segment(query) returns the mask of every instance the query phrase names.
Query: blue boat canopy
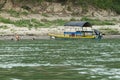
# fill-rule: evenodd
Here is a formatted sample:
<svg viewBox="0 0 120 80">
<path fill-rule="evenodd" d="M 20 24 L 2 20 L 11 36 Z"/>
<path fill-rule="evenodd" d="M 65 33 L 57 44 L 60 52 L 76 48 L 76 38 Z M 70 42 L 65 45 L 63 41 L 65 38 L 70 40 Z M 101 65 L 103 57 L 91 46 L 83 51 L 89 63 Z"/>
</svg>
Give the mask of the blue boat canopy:
<svg viewBox="0 0 120 80">
<path fill-rule="evenodd" d="M 71 21 L 73 22 L 69 22 L 64 25 L 65 26 L 72 26 L 75 27 L 73 26 L 85 27 L 92 27 L 92 24 L 88 23 L 90 22 L 84 21 Z"/>
</svg>

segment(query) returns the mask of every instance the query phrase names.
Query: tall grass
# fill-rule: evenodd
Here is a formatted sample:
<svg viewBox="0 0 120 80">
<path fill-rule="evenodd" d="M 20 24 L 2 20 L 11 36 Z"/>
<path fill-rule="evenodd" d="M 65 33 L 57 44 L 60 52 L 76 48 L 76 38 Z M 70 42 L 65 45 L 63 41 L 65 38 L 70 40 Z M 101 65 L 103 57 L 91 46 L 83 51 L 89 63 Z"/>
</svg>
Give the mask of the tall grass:
<svg viewBox="0 0 120 80">
<path fill-rule="evenodd" d="M 36 28 L 42 26 L 46 26 L 44 24 L 39 21 L 35 20 L 37 19 L 32 19 L 30 20 L 19 20 L 14 22 L 14 25 L 21 27 L 26 27 L 30 28 L 35 27 Z"/>
<path fill-rule="evenodd" d="M 117 29 L 105 28 L 101 28 L 99 29 L 102 33 L 114 35 L 120 34 L 118 30 Z"/>
<path fill-rule="evenodd" d="M 8 24 L 12 24 L 14 22 L 9 19 L 5 19 L 7 18 L 0 17 L 0 22 L 7 23 Z"/>
<path fill-rule="evenodd" d="M 58 26 L 62 26 L 67 22 L 69 22 L 66 20 L 59 19 L 50 21 L 46 19 L 43 19 L 40 21 L 36 19 L 25 19 L 13 21 L 12 20 L 1 17 L 0 18 L 0 22 L 8 24 L 13 24 L 20 27 L 25 27 L 32 28 L 33 27 L 38 28 L 43 27 Z M 92 19 L 85 17 L 84 17 L 80 20 L 83 21 L 87 21 L 93 24 L 94 25 L 114 25 L 114 21 L 107 20 L 103 21 L 102 21 L 98 19 Z M 69 20 L 70 21 L 72 21 L 75 20 L 73 21 L 77 20 L 77 21 L 79 20 L 73 18 Z"/>
<path fill-rule="evenodd" d="M 114 22 L 110 20 L 106 20 L 102 21 L 98 19 L 91 19 L 86 17 L 82 17 L 81 21 L 87 21 L 93 24 L 94 25 L 114 25 Z"/>
<path fill-rule="evenodd" d="M 13 21 L 9 19 L 6 19 L 2 17 L 0 17 L 0 22 L 8 24 L 14 24 L 15 26 L 22 27 L 26 27 L 30 28 L 35 27 L 36 28 L 45 27 L 43 28 L 53 26 L 59 26 L 64 25 L 67 21 L 60 19 L 55 20 L 51 21 L 50 21 L 46 19 L 40 21 L 36 19 L 25 19 Z"/>
</svg>

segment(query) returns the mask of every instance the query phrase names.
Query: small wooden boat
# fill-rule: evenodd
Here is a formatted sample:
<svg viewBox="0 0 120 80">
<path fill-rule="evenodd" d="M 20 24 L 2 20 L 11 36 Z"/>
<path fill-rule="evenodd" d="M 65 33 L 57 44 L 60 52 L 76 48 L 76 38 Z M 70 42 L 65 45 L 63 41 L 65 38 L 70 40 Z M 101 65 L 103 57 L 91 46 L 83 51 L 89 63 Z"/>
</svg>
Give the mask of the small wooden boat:
<svg viewBox="0 0 120 80">
<path fill-rule="evenodd" d="M 77 21 L 73 22 L 69 22 L 64 25 L 64 32 L 60 34 L 56 34 L 50 33 L 48 34 L 51 38 L 56 39 L 56 38 L 67 39 L 101 39 L 102 37 L 101 33 L 97 30 L 92 29 L 92 25 L 88 22 L 84 21 Z"/>
</svg>

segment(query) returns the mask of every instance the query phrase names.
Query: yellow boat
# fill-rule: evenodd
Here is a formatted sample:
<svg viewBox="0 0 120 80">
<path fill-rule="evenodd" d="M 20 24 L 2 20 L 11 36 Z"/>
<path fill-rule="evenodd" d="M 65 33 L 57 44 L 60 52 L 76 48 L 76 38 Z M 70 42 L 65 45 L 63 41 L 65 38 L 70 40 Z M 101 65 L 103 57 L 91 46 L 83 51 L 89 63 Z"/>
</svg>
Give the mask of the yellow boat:
<svg viewBox="0 0 120 80">
<path fill-rule="evenodd" d="M 64 33 L 58 34 L 49 33 L 48 35 L 53 39 L 59 38 L 64 39 L 84 39 L 82 38 L 87 39 L 101 39 L 102 37 L 101 33 L 97 30 L 92 29 L 92 25 L 88 22 L 84 21 L 79 22 L 81 21 L 77 21 L 73 22 L 69 22 L 64 25 L 65 26 L 64 30 L 68 29 L 72 29 L 71 28 L 75 30 L 73 31 L 71 30 L 67 31 L 69 30 L 62 32 Z"/>
<path fill-rule="evenodd" d="M 84 38 L 88 39 L 86 38 L 90 39 L 94 39 L 96 37 L 93 35 L 89 36 L 91 35 L 81 36 L 74 36 L 70 35 L 58 34 L 47 34 L 53 39 L 58 38 L 71 39 L 78 39 L 82 38 L 80 39 Z"/>
</svg>

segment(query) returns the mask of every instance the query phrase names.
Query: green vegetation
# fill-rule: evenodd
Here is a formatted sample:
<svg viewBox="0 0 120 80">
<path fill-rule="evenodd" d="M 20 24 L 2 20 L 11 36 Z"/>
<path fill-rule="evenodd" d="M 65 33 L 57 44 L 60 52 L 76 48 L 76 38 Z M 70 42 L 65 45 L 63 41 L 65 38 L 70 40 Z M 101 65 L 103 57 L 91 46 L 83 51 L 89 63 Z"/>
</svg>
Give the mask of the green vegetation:
<svg viewBox="0 0 120 80">
<path fill-rule="evenodd" d="M 2 17 L 0 17 L 0 22 L 8 24 L 13 24 L 18 27 L 26 27 L 30 29 L 33 28 L 37 28 L 35 29 L 43 27 L 44 28 L 45 28 L 53 26 L 63 26 L 66 22 L 73 21 L 87 21 L 93 24 L 94 25 L 114 25 L 114 21 L 116 20 L 108 20 L 102 21 L 98 19 L 92 19 L 85 17 L 84 17 L 80 20 L 73 18 L 72 17 L 69 21 L 60 19 L 55 20 L 51 21 L 50 21 L 46 19 L 41 19 L 41 21 L 40 21 L 36 19 L 25 19 L 13 21 L 9 19 L 6 19 Z M 100 31 L 106 34 L 120 34 L 118 30 L 114 29 L 106 28 L 101 28 Z M 9 28 L 6 26 L 0 26 L 0 28 L 5 29 Z"/>
<path fill-rule="evenodd" d="M 14 22 L 9 19 L 6 19 L 2 17 L 0 17 L 0 22 L 1 22 L 5 23 L 10 24 Z"/>
<path fill-rule="evenodd" d="M 109 34 L 113 35 L 120 34 L 118 30 L 117 29 L 105 28 L 100 28 L 100 30 L 102 33 Z"/>
<path fill-rule="evenodd" d="M 62 26 L 63 25 L 67 22 L 69 21 L 65 20 L 59 19 L 51 21 L 50 21 L 46 19 L 41 19 L 41 21 L 40 21 L 36 19 L 29 19 L 31 20 L 27 19 L 25 21 L 25 19 L 13 21 L 9 19 L 6 19 L 2 17 L 0 17 L 0 22 L 6 23 L 9 24 L 13 24 L 20 27 L 28 27 L 29 28 L 36 27 L 34 28 L 43 27 L 58 26 Z M 92 23 L 94 25 L 114 25 L 114 21 L 107 21 L 109 20 L 102 21 L 98 19 L 92 19 L 85 17 L 84 17 L 80 20 L 83 21 L 88 21 Z M 71 18 L 70 21 L 79 21 L 77 19 L 73 18 Z"/>
<path fill-rule="evenodd" d="M 12 9 L 10 10 L 9 10 L 4 11 L 10 14 L 10 16 L 15 17 L 20 17 L 20 15 L 22 15 L 26 16 L 30 13 L 26 11 L 23 12 L 21 11 L 18 12 Z"/>
<path fill-rule="evenodd" d="M 11 15 L 9 16 L 15 17 L 19 17 L 20 13 L 20 12 L 15 11 L 11 9 L 12 10 L 5 11 Z"/>
<path fill-rule="evenodd" d="M 36 3 L 34 2 L 40 3 L 44 1 L 53 2 L 58 2 L 65 5 L 67 4 L 68 6 L 71 2 L 72 3 L 75 5 L 79 5 L 82 6 L 86 11 L 86 7 L 87 8 L 92 5 L 93 6 L 97 8 L 99 8 L 104 9 L 109 10 L 107 9 L 112 10 L 118 13 L 119 15 L 120 13 L 120 7 L 119 3 L 120 5 L 120 0 L 74 0 L 76 1 L 72 0 L 29 0 L 26 2 L 32 3 Z M 25 0 L 14 0 L 16 1 L 23 2 L 27 0 Z M 69 7 L 68 9 L 70 9 Z"/>
<path fill-rule="evenodd" d="M 25 21 L 25 19 L 13 21 L 9 19 L 6 19 L 2 17 L 0 17 L 0 22 L 8 24 L 13 24 L 19 27 L 26 27 L 30 28 L 35 27 L 35 28 L 46 27 L 55 26 L 59 26 L 64 25 L 67 21 L 60 19 L 55 20 L 51 21 L 47 20 L 48 19 L 43 19 L 40 21 L 36 19 L 29 19 L 31 20 L 27 19 Z"/>
<path fill-rule="evenodd" d="M 7 29 L 9 28 L 5 25 L 1 25 L 3 26 L 0 26 L 0 29 Z"/>
<path fill-rule="evenodd" d="M 76 21 L 76 19 L 75 18 L 71 18 L 70 21 Z"/>
<path fill-rule="evenodd" d="M 113 20 L 111 21 L 112 20 L 107 20 L 103 21 L 98 19 L 92 19 L 85 17 L 84 17 L 80 20 L 83 21 L 87 21 L 93 24 L 94 25 L 114 25 L 114 21 Z"/>
<path fill-rule="evenodd" d="M 118 14 L 120 14 L 120 0 L 75 0 L 75 1 L 74 0 L 54 0 L 54 1 L 62 2 L 63 3 L 64 2 L 65 4 L 69 4 L 71 1 L 74 5 L 79 5 L 83 7 L 84 10 L 87 10 L 87 9 L 89 6 L 93 6 L 97 8 L 105 9 L 105 10 L 112 10 L 118 13 Z M 53 1 L 53 0 L 52 0 Z"/>
<path fill-rule="evenodd" d="M 42 26 L 44 26 L 44 24 L 40 22 L 35 19 L 30 19 L 32 20 L 18 20 L 14 22 L 14 25 L 21 27 L 26 27 L 30 28 L 35 27 L 36 28 Z"/>
<path fill-rule="evenodd" d="M 103 20 L 105 21 L 97 19 L 92 19 L 87 17 L 83 17 L 80 19 L 71 18 L 70 21 L 87 21 L 91 23 L 93 25 L 115 25 L 116 20 L 115 19 L 111 20 Z"/>
<path fill-rule="evenodd" d="M 71 8 L 70 4 L 72 3 L 74 5 L 78 5 L 83 7 L 83 11 L 84 11 L 88 10 L 86 9 L 90 7 L 88 6 L 91 6 L 102 9 L 115 11 L 116 13 L 120 14 L 120 0 L 10 0 L 13 5 L 16 3 L 19 4 L 19 3 L 23 3 L 23 6 L 26 6 L 26 2 L 28 4 L 33 4 L 33 5 L 37 3 L 40 4 L 45 1 L 52 2 L 50 3 L 54 2 L 61 3 L 63 5 L 69 5 L 68 10 L 71 10 L 70 6 Z M 1 0 L 0 7 L 1 10 L 7 2 L 7 0 Z"/>
<path fill-rule="evenodd" d="M 42 13 L 42 16 L 47 17 L 49 17 L 46 13 Z"/>
<path fill-rule="evenodd" d="M 14 25 L 21 27 L 26 27 L 30 28 L 34 27 L 37 28 L 41 27 L 45 27 L 56 26 L 54 25 L 58 26 L 62 25 L 66 22 L 65 21 L 60 19 L 52 21 L 50 21 L 46 20 L 45 22 L 41 22 L 35 19 L 30 19 L 32 20 L 19 20 L 14 22 Z"/>
</svg>

